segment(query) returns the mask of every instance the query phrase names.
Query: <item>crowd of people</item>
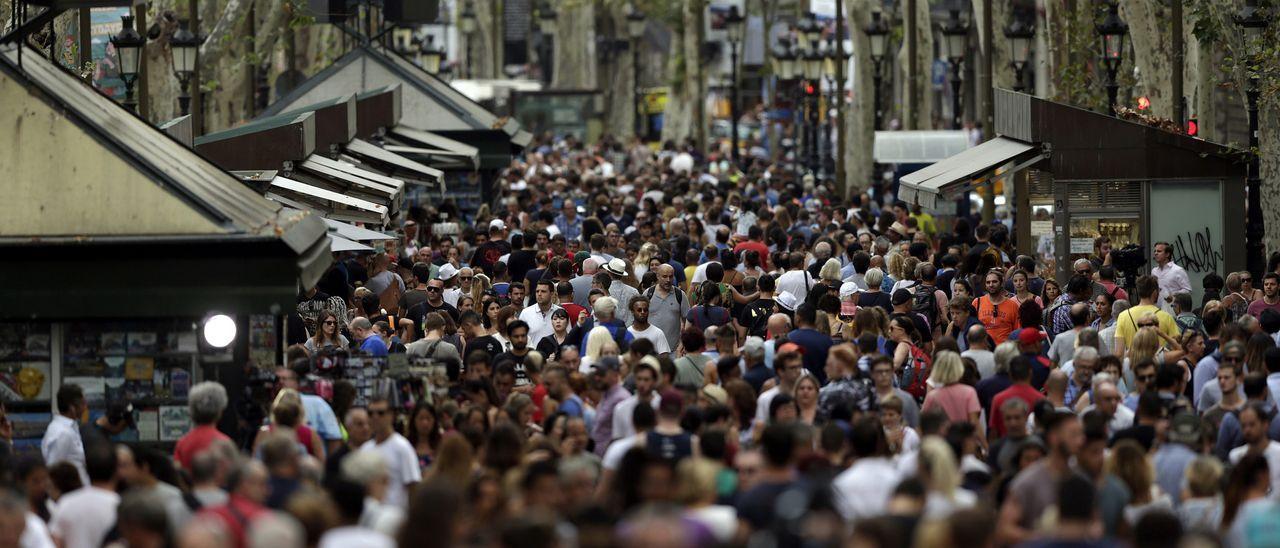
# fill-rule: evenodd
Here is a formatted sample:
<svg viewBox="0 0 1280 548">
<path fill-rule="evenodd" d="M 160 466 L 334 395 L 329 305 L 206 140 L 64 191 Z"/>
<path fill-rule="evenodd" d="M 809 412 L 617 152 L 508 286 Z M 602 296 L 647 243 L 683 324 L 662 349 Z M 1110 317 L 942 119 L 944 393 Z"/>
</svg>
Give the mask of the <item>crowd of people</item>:
<svg viewBox="0 0 1280 548">
<path fill-rule="evenodd" d="M 470 225 L 444 231 L 436 208 L 421 210 L 373 255 L 343 254 L 319 284 L 300 295 L 289 347 L 260 420 L 217 382 L 203 382 L 190 389 L 191 430 L 170 453 L 111 441 L 112 417 L 82 426 L 86 398 L 76 385 L 63 385 L 39 455 L 11 455 L 0 494 L 0 544 L 31 547 L 376 546 L 1065 546 L 1280 546 L 1280 508 L 1271 485 L 1280 481 L 1280 258 L 1258 281 L 1248 272 L 1209 275 L 1195 288 L 1165 242 L 1152 245 L 1152 270 L 1121 276 L 1106 237 L 1058 279 L 1048 257 L 1019 255 L 1007 224 L 941 220 L 878 191 L 843 199 L 832 184 L 755 161 L 745 172 L 687 146 L 587 145 L 570 140 L 536 143 L 502 175 L 499 206 L 481 208 Z M 445 371 L 423 397 L 361 392 L 317 366 L 326 355 L 393 356 Z"/>
</svg>

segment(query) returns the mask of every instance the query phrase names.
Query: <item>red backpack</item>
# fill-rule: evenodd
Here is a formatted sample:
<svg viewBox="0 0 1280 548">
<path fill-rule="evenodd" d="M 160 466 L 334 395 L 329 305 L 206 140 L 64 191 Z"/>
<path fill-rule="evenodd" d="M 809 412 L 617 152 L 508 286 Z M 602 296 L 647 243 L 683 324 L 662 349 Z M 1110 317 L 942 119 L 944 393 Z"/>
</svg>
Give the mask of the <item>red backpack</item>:
<svg viewBox="0 0 1280 548">
<path fill-rule="evenodd" d="M 899 387 L 916 398 L 918 403 L 923 402 L 927 391 L 927 386 L 926 382 L 931 373 L 931 360 L 930 356 L 912 343 L 908 360 L 900 374 Z"/>
</svg>

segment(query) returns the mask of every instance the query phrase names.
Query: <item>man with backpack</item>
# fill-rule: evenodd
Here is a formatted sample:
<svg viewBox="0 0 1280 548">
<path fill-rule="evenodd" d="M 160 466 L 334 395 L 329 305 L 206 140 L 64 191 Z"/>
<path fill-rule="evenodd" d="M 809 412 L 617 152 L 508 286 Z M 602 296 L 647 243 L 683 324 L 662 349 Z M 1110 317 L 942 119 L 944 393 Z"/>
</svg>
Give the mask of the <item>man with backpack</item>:
<svg viewBox="0 0 1280 548">
<path fill-rule="evenodd" d="M 758 293 L 757 298 L 746 305 L 737 321 L 740 333 L 744 336 L 754 336 L 767 338 L 767 323 L 769 318 L 775 311 L 774 291 L 776 290 L 776 284 L 773 276 L 767 273 L 761 275 L 757 282 Z"/>
<path fill-rule="evenodd" d="M 949 303 L 946 293 L 936 288 L 937 271 L 936 267 L 930 263 L 920 263 L 917 267 L 915 272 L 918 283 L 913 289 L 913 304 L 912 311 L 924 317 L 928 322 L 931 329 L 935 329 L 946 321 Z"/>
<path fill-rule="evenodd" d="M 656 269 L 658 283 L 644 292 L 644 296 L 649 298 L 650 305 L 649 312 L 649 323 L 662 331 L 666 336 L 669 348 L 674 350 L 679 346 L 681 330 L 684 326 L 684 319 L 691 307 L 689 300 L 680 289 L 675 286 L 675 270 L 670 264 L 661 264 Z"/>
</svg>

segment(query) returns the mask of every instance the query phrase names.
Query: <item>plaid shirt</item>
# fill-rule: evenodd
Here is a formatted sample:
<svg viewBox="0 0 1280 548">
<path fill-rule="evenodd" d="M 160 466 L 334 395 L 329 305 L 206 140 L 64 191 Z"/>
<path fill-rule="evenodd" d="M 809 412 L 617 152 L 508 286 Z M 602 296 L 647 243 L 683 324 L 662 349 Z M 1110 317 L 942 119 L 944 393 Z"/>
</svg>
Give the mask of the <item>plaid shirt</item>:
<svg viewBox="0 0 1280 548">
<path fill-rule="evenodd" d="M 834 379 L 826 386 L 822 387 L 819 393 L 818 412 L 819 416 L 829 419 L 835 409 L 842 408 L 866 412 L 876 410 L 878 406 L 873 386 L 868 379 L 860 378 L 845 377 L 840 379 Z"/>
<path fill-rule="evenodd" d="M 1088 386 L 1079 386 L 1072 380 L 1069 382 L 1065 392 L 1064 402 L 1067 407 L 1073 407 L 1080 396 L 1089 392 Z"/>
<path fill-rule="evenodd" d="M 1063 294 L 1057 299 L 1053 305 L 1057 307 L 1053 311 L 1049 324 L 1048 329 L 1050 337 L 1056 337 L 1056 335 L 1073 329 L 1073 324 L 1070 317 L 1070 310 L 1072 306 L 1076 301 L 1068 294 Z"/>
</svg>

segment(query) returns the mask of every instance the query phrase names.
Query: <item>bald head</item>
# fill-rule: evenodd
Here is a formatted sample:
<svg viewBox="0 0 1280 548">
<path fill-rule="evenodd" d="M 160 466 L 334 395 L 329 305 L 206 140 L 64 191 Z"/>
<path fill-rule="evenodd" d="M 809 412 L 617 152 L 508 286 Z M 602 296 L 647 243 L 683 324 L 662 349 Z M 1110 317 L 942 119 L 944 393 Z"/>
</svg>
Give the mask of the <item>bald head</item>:
<svg viewBox="0 0 1280 548">
<path fill-rule="evenodd" d="M 975 324 L 969 328 L 966 334 L 966 341 L 970 349 L 985 349 L 989 350 L 988 341 L 988 334 L 984 325 L 980 324 Z"/>
<path fill-rule="evenodd" d="M 768 318 L 766 327 L 770 337 L 774 338 L 787 334 L 791 329 L 791 323 L 790 319 L 787 315 L 780 313 L 775 313 Z"/>
<path fill-rule="evenodd" d="M 593 275 L 599 270 L 600 262 L 596 258 L 590 257 L 585 259 L 582 265 L 582 271 L 584 275 Z"/>
<path fill-rule="evenodd" d="M 1060 369 L 1054 369 L 1050 374 L 1045 384 L 1045 391 L 1050 394 L 1061 395 L 1065 395 L 1069 380 L 1066 374 Z"/>
</svg>

